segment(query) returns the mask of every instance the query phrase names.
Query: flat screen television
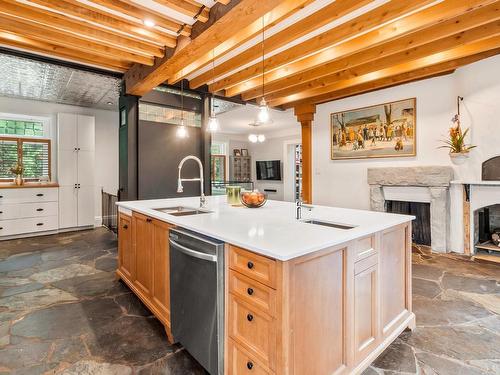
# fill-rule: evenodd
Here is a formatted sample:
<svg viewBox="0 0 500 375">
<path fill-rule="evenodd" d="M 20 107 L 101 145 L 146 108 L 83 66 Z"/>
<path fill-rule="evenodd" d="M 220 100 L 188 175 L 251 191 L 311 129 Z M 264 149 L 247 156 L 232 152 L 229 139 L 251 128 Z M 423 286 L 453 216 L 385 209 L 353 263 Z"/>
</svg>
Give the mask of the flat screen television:
<svg viewBox="0 0 500 375">
<path fill-rule="evenodd" d="M 256 161 L 256 172 L 257 180 L 274 180 L 281 181 L 281 164 L 280 160 L 272 160 L 270 161 Z"/>
</svg>

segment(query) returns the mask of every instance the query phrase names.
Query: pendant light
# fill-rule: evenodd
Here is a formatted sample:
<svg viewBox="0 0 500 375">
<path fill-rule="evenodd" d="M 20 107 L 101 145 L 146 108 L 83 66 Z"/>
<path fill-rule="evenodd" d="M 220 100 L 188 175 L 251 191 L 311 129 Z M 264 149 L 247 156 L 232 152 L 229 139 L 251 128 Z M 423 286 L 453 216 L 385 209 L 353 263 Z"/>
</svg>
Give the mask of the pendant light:
<svg viewBox="0 0 500 375">
<path fill-rule="evenodd" d="M 214 133 L 218 131 L 219 129 L 219 122 L 216 116 L 215 117 L 214 106 L 214 96 L 212 93 L 211 100 L 211 106 L 210 104 L 211 113 L 208 122 L 207 127 L 207 131 Z M 212 55 L 213 55 L 212 62 L 212 82 L 215 82 L 215 53 L 213 48 Z"/>
<path fill-rule="evenodd" d="M 176 132 L 176 136 L 179 138 L 185 138 L 188 136 L 187 129 L 184 123 L 184 98 L 183 83 L 183 79 L 181 82 L 181 116 L 180 127 L 179 125 Z"/>
<path fill-rule="evenodd" d="M 262 18 L 262 39 L 261 43 L 262 51 L 262 97 L 259 106 L 257 119 L 257 123 L 262 124 L 268 123 L 270 119 L 269 107 L 268 106 L 265 99 L 265 77 L 264 44 L 265 37 L 264 32 L 264 15 Z"/>
</svg>

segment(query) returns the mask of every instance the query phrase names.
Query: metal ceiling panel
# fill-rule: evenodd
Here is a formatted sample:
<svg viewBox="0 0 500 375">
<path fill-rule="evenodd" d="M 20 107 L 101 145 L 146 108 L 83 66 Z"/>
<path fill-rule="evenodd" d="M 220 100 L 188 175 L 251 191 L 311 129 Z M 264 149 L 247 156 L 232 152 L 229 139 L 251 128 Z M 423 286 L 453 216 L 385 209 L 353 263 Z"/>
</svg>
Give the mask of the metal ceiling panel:
<svg viewBox="0 0 500 375">
<path fill-rule="evenodd" d="M 115 77 L 59 65 L 6 54 L 0 54 L 0 96 L 44 101 L 65 104 L 109 110 L 117 110 L 121 79 Z"/>
</svg>

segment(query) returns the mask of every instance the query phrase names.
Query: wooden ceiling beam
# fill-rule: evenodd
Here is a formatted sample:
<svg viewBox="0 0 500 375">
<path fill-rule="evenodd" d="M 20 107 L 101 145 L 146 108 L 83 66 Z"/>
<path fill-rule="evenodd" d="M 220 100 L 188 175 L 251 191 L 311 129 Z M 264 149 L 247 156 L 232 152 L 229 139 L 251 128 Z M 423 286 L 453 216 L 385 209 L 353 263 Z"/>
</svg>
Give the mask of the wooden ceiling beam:
<svg viewBox="0 0 500 375">
<path fill-rule="evenodd" d="M 38 25 L 19 19 L 15 19 L 0 15 L 0 27 L 3 31 L 12 32 L 37 40 L 44 41 L 59 45 L 75 48 L 80 50 L 82 54 L 89 52 L 123 60 L 145 64 L 153 64 L 153 58 L 135 53 L 129 52 L 116 48 L 89 41 L 80 37 L 50 28 L 42 25 Z"/>
<path fill-rule="evenodd" d="M 193 18 L 201 22 L 207 22 L 209 17 L 209 8 L 205 7 L 200 4 L 196 5 L 192 3 L 185 0 L 153 0 L 156 2 L 169 8 L 179 12 L 185 15 Z"/>
<path fill-rule="evenodd" d="M 23 5 L 14 0 L 0 0 L 0 14 L 33 22 L 36 24 L 41 24 L 54 29 L 66 31 L 86 39 L 121 49 L 139 53 L 146 55 L 159 57 L 164 55 L 164 49 L 156 45 L 153 45 L 124 36 L 117 35 L 92 26 L 81 21 L 77 21 L 56 13 Z"/>
<path fill-rule="evenodd" d="M 392 21 L 410 12 L 418 9 L 433 2 L 433 0 L 417 0 L 413 1 L 392 1 L 384 4 L 349 21 L 285 50 L 265 59 L 264 66 L 265 71 L 270 71 L 303 58 L 308 55 L 332 46 L 347 38 L 363 33 L 384 23 Z M 210 92 L 216 92 L 261 75 L 263 67 L 261 61 L 250 66 L 240 70 L 210 85 L 209 85 Z"/>
<path fill-rule="evenodd" d="M 500 48 L 495 49 L 483 52 L 473 55 L 441 63 L 428 67 L 416 69 L 415 70 L 357 85 L 348 88 L 309 98 L 307 100 L 288 103 L 283 107 L 287 108 L 292 108 L 303 103 L 311 103 L 319 104 L 333 101 L 348 97 L 367 93 L 412 82 L 452 73 L 456 69 L 469 64 L 500 54 Z"/>
<path fill-rule="evenodd" d="M 268 53 L 277 49 L 343 16 L 370 3 L 373 0 L 346 0 L 341 2 L 337 1 L 327 5 L 310 15 L 298 21 L 266 39 L 264 43 L 265 52 Z M 236 56 L 215 66 L 213 70 L 208 71 L 190 80 L 190 88 L 197 88 L 208 83 L 215 77 L 221 76 L 229 73 L 237 67 L 250 63 L 261 56 L 262 52 L 262 47 L 260 42 L 242 52 Z"/>
<path fill-rule="evenodd" d="M 95 25 L 101 25 L 107 28 L 107 30 L 116 32 L 120 35 L 127 34 L 159 44 L 160 46 L 175 47 L 176 43 L 176 37 L 172 35 L 159 31 L 153 28 L 148 28 L 141 22 L 133 22 L 129 20 L 87 5 L 76 0 L 31 0 L 25 5 L 30 5 L 30 3 L 49 8 L 55 11 L 81 19 L 90 22 Z"/>
<path fill-rule="evenodd" d="M 81 50 L 68 48 L 68 47 L 56 45 L 46 42 L 28 38 L 14 33 L 2 31 L 0 29 L 0 45 L 30 52 L 34 52 L 51 57 L 67 60 L 113 71 L 120 72 L 125 72 L 131 64 L 124 61 L 118 60 L 89 53 L 82 54 Z"/>
<path fill-rule="evenodd" d="M 219 58 L 252 38 L 261 34 L 262 30 L 262 17 L 261 17 L 244 29 L 241 29 L 241 25 L 235 26 L 234 30 L 238 30 L 237 35 L 242 36 L 237 38 L 233 37 L 235 33 L 226 40 L 222 39 L 221 43 L 196 60 L 192 60 L 188 65 L 178 66 L 176 71 L 169 77 L 168 82 L 173 85 L 191 73 L 203 67 L 212 62 L 214 57 Z M 264 18 L 264 28 L 269 29 L 281 21 L 303 8 L 314 0 L 282 0 L 273 8 L 267 8 L 273 10 L 268 12 Z M 266 6 L 271 4 L 266 4 Z"/>
<path fill-rule="evenodd" d="M 131 1 L 127 0 L 90 0 L 94 3 L 136 18 L 142 21 L 146 19 L 154 21 L 156 25 L 175 32 L 180 32 L 181 35 L 190 36 L 191 27 L 188 25 L 184 25 L 175 20 L 169 18 Z"/>
<path fill-rule="evenodd" d="M 269 102 L 269 106 L 280 106 L 289 103 L 297 102 L 332 92 L 349 88 L 350 86 L 354 86 L 377 80 L 409 72 L 453 60 L 500 48 L 500 35 L 489 38 L 445 51 L 439 52 L 425 57 L 400 64 L 352 78 L 339 81 L 333 84 L 308 90 L 277 99 Z"/>
<path fill-rule="evenodd" d="M 289 67 L 290 74 L 275 80 L 269 81 L 275 75 L 266 76 L 266 94 L 270 94 L 290 88 L 292 89 L 298 85 L 302 85 L 336 73 L 386 56 L 405 51 L 411 51 L 416 47 L 445 38 L 451 35 L 466 31 L 477 26 L 500 19 L 500 0 L 492 4 L 464 13 L 457 17 L 445 20 L 436 24 L 432 23 L 433 18 L 428 18 L 431 23 L 429 27 L 422 29 L 418 27 L 411 32 L 391 39 L 391 34 L 380 32 L 373 32 L 346 42 L 333 48 L 332 54 L 334 58 L 330 61 L 310 69 L 305 70 L 295 74 L 291 73 L 299 68 Z M 257 98 L 262 94 L 262 89 L 258 86 L 250 90 L 242 93 L 242 99 L 247 100 Z M 227 90 L 227 96 L 237 95 L 245 84 L 244 82 L 240 87 L 236 86 Z M 389 36 L 389 41 L 384 43 L 378 43 L 379 35 Z M 357 48 L 361 51 L 353 53 Z"/>
<path fill-rule="evenodd" d="M 263 2 L 259 0 L 241 0 L 238 4 L 231 8 L 227 13 L 217 20 L 206 30 L 170 58 L 159 59 L 151 69 L 137 65 L 133 66 L 125 75 L 127 93 L 137 95 L 143 95 L 168 79 L 175 81 L 210 61 L 213 52 L 217 58 L 262 30 L 261 19 L 264 15 L 268 19 L 275 19 L 284 17 L 283 13 L 290 14 L 290 8 L 285 9 L 284 5 L 295 5 L 293 9 L 297 8 L 298 1 L 284 0 L 267 0 Z M 307 3 L 307 0 L 301 0 L 300 3 Z M 182 75 L 175 75 L 182 71 Z"/>
<path fill-rule="evenodd" d="M 452 49 L 500 34 L 500 21 L 499 20 L 462 32 L 404 51 L 395 54 L 385 55 L 379 59 L 370 61 L 351 68 L 291 87 L 266 95 L 267 102 L 277 102 L 281 98 L 300 93 L 320 87 L 326 87 L 340 81 L 357 77 L 381 70 L 396 65 L 430 56 L 434 54 Z"/>
</svg>

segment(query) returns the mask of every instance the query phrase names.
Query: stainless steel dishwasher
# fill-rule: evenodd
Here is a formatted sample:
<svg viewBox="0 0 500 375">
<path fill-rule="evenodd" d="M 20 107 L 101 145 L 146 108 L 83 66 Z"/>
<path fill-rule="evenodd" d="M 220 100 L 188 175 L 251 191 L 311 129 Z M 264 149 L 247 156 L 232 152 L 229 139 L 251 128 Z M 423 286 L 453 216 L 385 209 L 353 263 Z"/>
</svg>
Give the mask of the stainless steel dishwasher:
<svg viewBox="0 0 500 375">
<path fill-rule="evenodd" d="M 212 375 L 222 375 L 224 371 L 223 365 L 224 337 L 224 242 L 183 229 L 171 229 L 169 237 L 170 247 L 170 282 L 171 316 L 172 333 L 176 341 L 180 342 L 193 357 Z"/>
</svg>

